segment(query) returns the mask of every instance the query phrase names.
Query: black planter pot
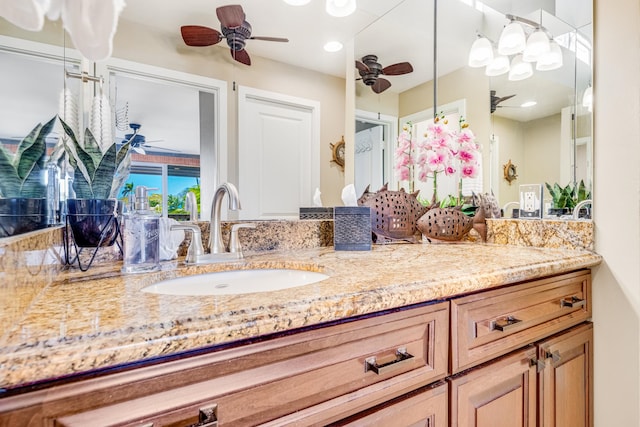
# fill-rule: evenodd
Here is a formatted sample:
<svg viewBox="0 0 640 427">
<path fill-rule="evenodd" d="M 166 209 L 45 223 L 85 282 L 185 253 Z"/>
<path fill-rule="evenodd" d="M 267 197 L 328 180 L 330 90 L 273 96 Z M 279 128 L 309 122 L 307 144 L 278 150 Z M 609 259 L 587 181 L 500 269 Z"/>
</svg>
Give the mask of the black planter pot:
<svg viewBox="0 0 640 427">
<path fill-rule="evenodd" d="M 44 198 L 0 198 L 0 238 L 7 237 L 32 231 L 39 229 L 46 228 L 48 224 L 47 209 L 47 200 Z"/>
<path fill-rule="evenodd" d="M 118 231 L 116 214 L 117 204 L 117 200 L 113 199 L 67 199 L 67 221 L 72 232 L 74 241 L 78 247 L 99 247 L 110 246 L 114 244 L 116 240 Z"/>
<path fill-rule="evenodd" d="M 548 213 L 551 216 L 558 216 L 571 215 L 573 211 L 569 208 L 549 208 Z"/>
</svg>

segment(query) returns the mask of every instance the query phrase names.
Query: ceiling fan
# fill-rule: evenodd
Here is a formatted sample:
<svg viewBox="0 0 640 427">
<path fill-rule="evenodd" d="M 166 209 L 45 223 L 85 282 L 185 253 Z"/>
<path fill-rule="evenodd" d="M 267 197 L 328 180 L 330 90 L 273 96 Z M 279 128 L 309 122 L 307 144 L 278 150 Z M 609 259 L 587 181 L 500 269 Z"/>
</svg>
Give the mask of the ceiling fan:
<svg viewBox="0 0 640 427">
<path fill-rule="evenodd" d="M 490 94 L 490 113 L 494 113 L 499 106 L 500 103 L 516 96 L 516 94 L 514 94 L 502 97 L 496 96 L 496 91 L 491 89 Z"/>
<path fill-rule="evenodd" d="M 181 151 L 162 147 L 154 146 L 149 144 L 149 142 L 158 142 L 162 140 L 147 141 L 145 136 L 139 133 L 140 132 L 141 124 L 135 123 L 130 123 L 129 126 L 133 131 L 133 133 L 125 134 L 124 138 L 123 143 L 130 142 L 131 144 L 131 148 L 138 153 L 143 155 L 147 154 L 144 147 L 150 148 L 154 151 L 160 151 L 179 152 Z"/>
<path fill-rule="evenodd" d="M 391 76 L 411 73 L 413 69 L 412 65 L 408 62 L 404 62 L 393 64 L 383 68 L 381 64 L 377 62 L 379 58 L 375 55 L 364 55 L 361 61 L 357 60 L 354 62 L 361 78 L 357 80 L 362 80 L 367 86 L 371 86 L 372 90 L 376 93 L 380 93 L 392 86 L 389 80 L 379 77 L 381 75 L 386 75 Z"/>
<path fill-rule="evenodd" d="M 221 25 L 221 32 L 209 27 L 193 25 L 182 26 L 181 31 L 184 42 L 189 46 L 194 46 L 198 47 L 215 45 L 225 38 L 230 49 L 231 56 L 237 61 L 247 65 L 251 65 L 251 60 L 249 55 L 245 49 L 246 39 L 282 42 L 288 42 L 289 40 L 285 38 L 273 37 L 265 37 L 251 36 L 252 31 L 252 27 L 246 20 L 245 13 L 240 5 L 229 5 L 216 8 L 216 13 Z"/>
</svg>

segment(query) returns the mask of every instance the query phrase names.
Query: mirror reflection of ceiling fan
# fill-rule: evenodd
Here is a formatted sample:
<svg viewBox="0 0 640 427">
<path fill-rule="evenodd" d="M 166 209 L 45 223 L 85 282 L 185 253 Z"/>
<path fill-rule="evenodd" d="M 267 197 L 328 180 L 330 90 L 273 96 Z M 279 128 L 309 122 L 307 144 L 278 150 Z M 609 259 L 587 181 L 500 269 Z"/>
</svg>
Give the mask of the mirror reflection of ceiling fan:
<svg viewBox="0 0 640 427">
<path fill-rule="evenodd" d="M 375 55 L 365 55 L 361 61 L 357 60 L 355 61 L 355 65 L 361 77 L 357 80 L 362 80 L 364 84 L 371 87 L 374 92 L 379 94 L 389 88 L 392 85 L 390 81 L 378 76 L 383 75 L 391 76 L 407 74 L 413 71 L 412 65 L 408 62 L 404 62 L 393 64 L 383 68 L 381 64 L 377 62 L 379 58 Z"/>
<path fill-rule="evenodd" d="M 251 65 L 251 60 L 249 55 L 244 48 L 248 39 L 279 42 L 288 42 L 288 39 L 277 37 L 265 37 L 251 36 L 252 31 L 252 27 L 246 20 L 245 13 L 240 5 L 229 5 L 216 8 L 216 13 L 221 25 L 221 32 L 209 27 L 192 25 L 182 26 L 181 31 L 182 37 L 185 43 L 189 46 L 201 47 L 214 45 L 225 39 L 230 49 L 230 52 L 233 59 L 246 65 Z"/>
<path fill-rule="evenodd" d="M 497 108 L 507 107 L 498 105 L 499 104 L 503 102 L 516 96 L 516 94 L 514 94 L 502 97 L 496 95 L 496 91 L 491 89 L 490 94 L 490 110 L 491 114 L 495 112 Z"/>
<path fill-rule="evenodd" d="M 161 142 L 161 140 L 146 141 L 146 137 L 140 133 L 141 124 L 135 123 L 130 123 L 129 126 L 133 131 L 133 133 L 125 134 L 124 138 L 123 143 L 130 142 L 131 144 L 131 148 L 138 153 L 143 155 L 147 154 L 145 148 L 147 148 L 151 151 L 158 151 L 177 152 L 181 151 L 168 148 L 156 146 L 149 144 L 155 142 Z"/>
</svg>

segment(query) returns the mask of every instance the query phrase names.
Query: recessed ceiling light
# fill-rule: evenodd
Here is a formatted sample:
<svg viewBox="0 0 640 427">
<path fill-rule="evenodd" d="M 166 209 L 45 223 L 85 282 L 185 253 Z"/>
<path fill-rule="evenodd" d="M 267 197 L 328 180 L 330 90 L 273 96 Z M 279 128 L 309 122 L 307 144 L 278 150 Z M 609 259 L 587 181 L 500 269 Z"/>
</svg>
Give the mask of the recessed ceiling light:
<svg viewBox="0 0 640 427">
<path fill-rule="evenodd" d="M 329 41 L 331 42 L 327 42 L 324 46 L 324 50 L 328 52 L 335 52 L 339 51 L 343 48 L 343 44 L 341 42 L 337 41 Z"/>
<path fill-rule="evenodd" d="M 309 0 L 282 0 L 286 3 L 290 5 L 296 6 L 300 6 L 308 4 L 311 1 Z"/>
<path fill-rule="evenodd" d="M 355 12 L 356 8 L 356 0 L 326 0 L 326 12 L 330 15 L 336 17 L 344 17 L 350 15 Z"/>
<path fill-rule="evenodd" d="M 534 106 L 538 103 L 535 101 L 528 101 L 521 104 L 521 107 L 525 108 Z"/>
</svg>

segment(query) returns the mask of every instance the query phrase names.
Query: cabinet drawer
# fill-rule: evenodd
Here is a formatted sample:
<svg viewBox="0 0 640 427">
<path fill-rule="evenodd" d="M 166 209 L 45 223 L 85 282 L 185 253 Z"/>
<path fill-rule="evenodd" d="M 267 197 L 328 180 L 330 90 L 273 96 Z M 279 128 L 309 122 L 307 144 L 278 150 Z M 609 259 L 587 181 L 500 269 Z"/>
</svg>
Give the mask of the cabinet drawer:
<svg viewBox="0 0 640 427">
<path fill-rule="evenodd" d="M 331 425 L 331 427 L 358 427 L 381 426 L 408 427 L 412 426 L 435 427 L 448 427 L 448 383 L 441 382 L 401 397 L 392 401 Z"/>
<path fill-rule="evenodd" d="M 455 373 L 508 352 L 529 343 L 533 342 L 586 320 L 591 316 L 591 278 L 589 270 L 576 272 L 459 298 L 452 300 L 451 307 L 452 341 L 452 371 Z"/>
<path fill-rule="evenodd" d="M 56 419 L 57 425 L 69 427 L 91 425 L 187 425 L 217 421 L 220 426 L 253 425 L 269 421 L 350 394 L 349 403 L 333 410 L 340 418 L 378 404 L 376 390 L 384 390 L 385 400 L 405 393 L 445 377 L 447 373 L 448 326 L 449 311 L 447 302 L 429 306 L 341 325 L 336 333 L 317 336 L 323 332 L 313 331 L 309 334 L 312 345 L 299 340 L 293 348 L 282 348 L 279 357 L 270 356 L 270 363 L 260 363 L 261 352 L 254 353 L 249 360 L 227 360 L 228 364 L 241 363 L 244 369 L 197 383 Z M 344 413 L 346 406 L 353 412 Z M 371 390 L 373 398 L 368 396 L 367 390 Z"/>
</svg>

